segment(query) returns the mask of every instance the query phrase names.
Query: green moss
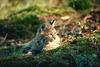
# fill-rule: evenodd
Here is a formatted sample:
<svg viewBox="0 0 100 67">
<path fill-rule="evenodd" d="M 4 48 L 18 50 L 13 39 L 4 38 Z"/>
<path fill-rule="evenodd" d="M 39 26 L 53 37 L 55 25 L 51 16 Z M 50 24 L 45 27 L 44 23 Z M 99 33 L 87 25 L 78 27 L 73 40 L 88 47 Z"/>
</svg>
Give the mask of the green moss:
<svg viewBox="0 0 100 67">
<path fill-rule="evenodd" d="M 78 10 L 83 10 L 87 9 L 91 7 L 91 0 L 70 0 L 69 2 L 69 6 L 70 6 L 75 9 Z"/>
<path fill-rule="evenodd" d="M 60 64 L 62 67 L 74 66 L 72 67 L 76 66 L 81 67 L 87 64 L 88 66 L 89 67 L 93 66 L 94 64 L 98 63 L 97 58 L 96 50 L 93 46 L 92 48 L 94 42 L 99 42 L 97 41 L 92 41 L 92 39 L 90 39 L 91 37 L 90 38 L 80 37 L 78 38 L 72 42 L 71 43 L 69 42 L 70 43 L 65 43 L 60 47 L 56 49 L 49 51 L 45 51 L 33 57 L 23 56 L 21 55 L 23 54 L 17 51 L 19 49 L 13 49 L 13 52 L 15 52 L 11 55 L 13 56 L 11 56 L 7 58 L 8 57 L 2 58 L 0 58 L 0 60 L 3 64 L 7 64 L 10 65 L 10 63 L 15 63 L 17 65 L 28 65 L 32 66 L 41 65 L 45 63 L 48 67 L 49 66 L 54 67 L 55 66 L 59 67 Z M 97 40 L 98 40 L 98 39 L 96 36 Z"/>
</svg>

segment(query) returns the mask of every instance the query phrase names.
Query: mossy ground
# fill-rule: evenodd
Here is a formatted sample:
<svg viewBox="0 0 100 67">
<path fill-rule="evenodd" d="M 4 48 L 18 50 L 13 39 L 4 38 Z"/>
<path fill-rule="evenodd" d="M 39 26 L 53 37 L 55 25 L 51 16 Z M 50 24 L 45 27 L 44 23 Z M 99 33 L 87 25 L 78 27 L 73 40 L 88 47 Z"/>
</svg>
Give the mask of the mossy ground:
<svg viewBox="0 0 100 67">
<path fill-rule="evenodd" d="M 93 66 L 95 67 L 97 63 L 98 65 L 100 62 L 100 58 L 99 60 L 100 55 L 98 54 L 97 47 L 95 46 L 100 46 L 100 35 L 99 35 L 95 33 L 92 35 L 90 36 L 92 37 L 83 37 L 77 36 L 77 39 L 73 40 L 75 41 L 64 43 L 63 46 L 60 47 L 54 50 L 49 51 L 47 52 L 45 51 L 37 55 L 32 57 L 33 56 L 25 56 L 21 53 L 19 48 L 21 47 L 13 48 L 10 47 L 9 50 L 11 50 L 12 54 L 9 56 L 5 56 L 4 58 L 4 56 L 0 58 L 0 65 L 3 65 L 4 67 L 7 66 L 24 66 L 29 67 L 27 66 L 33 67 L 31 66 L 35 67 L 38 66 L 40 67 L 41 65 L 49 67 L 56 67 L 54 66 L 60 67 L 58 66 L 63 67 L 72 67 L 70 66 L 76 67 L 74 66 L 79 67 L 84 67 L 88 65 L 88 67 L 93 67 Z M 0 51 L 3 51 L 1 48 Z"/>
</svg>

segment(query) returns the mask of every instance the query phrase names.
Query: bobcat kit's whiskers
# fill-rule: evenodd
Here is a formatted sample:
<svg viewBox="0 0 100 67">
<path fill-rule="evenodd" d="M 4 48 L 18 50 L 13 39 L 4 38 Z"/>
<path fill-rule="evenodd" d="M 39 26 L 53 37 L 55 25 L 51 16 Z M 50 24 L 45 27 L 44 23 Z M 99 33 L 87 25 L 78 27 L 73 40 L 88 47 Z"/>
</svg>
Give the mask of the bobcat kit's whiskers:
<svg viewBox="0 0 100 67">
<path fill-rule="evenodd" d="M 28 43 L 27 42 L 27 46 L 24 46 L 23 51 L 29 53 L 29 54 L 32 53 L 32 55 L 36 54 L 44 50 L 45 51 L 46 51 L 50 50 L 55 49 L 60 46 L 60 38 L 57 34 L 57 32 L 55 28 L 54 29 L 55 24 L 55 20 L 54 20 L 50 23 L 46 20 L 45 19 L 46 23 L 43 23 L 45 24 L 41 26 L 38 30 L 34 39 L 35 40 L 33 40 Z"/>
</svg>

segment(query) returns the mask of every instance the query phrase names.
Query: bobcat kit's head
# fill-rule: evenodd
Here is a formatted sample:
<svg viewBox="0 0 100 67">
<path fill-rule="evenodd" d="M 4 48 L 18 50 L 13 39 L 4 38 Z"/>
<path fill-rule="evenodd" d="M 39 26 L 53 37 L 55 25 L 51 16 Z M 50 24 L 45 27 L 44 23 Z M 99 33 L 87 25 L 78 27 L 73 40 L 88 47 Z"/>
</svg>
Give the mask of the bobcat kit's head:
<svg viewBox="0 0 100 67">
<path fill-rule="evenodd" d="M 55 38 L 54 34 L 57 34 L 55 27 L 54 29 L 55 20 L 53 20 L 53 21 L 49 23 L 45 23 L 45 24 L 41 26 L 40 33 L 41 36 L 46 37 L 51 41 L 53 41 Z"/>
</svg>

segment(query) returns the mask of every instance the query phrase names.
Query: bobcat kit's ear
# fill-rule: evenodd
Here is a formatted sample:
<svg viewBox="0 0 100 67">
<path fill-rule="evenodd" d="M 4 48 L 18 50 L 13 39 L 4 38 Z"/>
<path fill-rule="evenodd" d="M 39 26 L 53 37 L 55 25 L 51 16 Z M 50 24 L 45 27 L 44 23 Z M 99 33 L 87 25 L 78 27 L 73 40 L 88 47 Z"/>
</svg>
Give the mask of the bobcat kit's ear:
<svg viewBox="0 0 100 67">
<path fill-rule="evenodd" d="M 49 23 L 53 26 L 51 27 L 55 27 L 55 24 L 56 20 L 54 19 Z"/>
<path fill-rule="evenodd" d="M 49 23 L 50 22 L 46 23 L 46 28 L 51 29 L 55 27 L 55 24 L 56 20 L 53 20 Z"/>
</svg>

